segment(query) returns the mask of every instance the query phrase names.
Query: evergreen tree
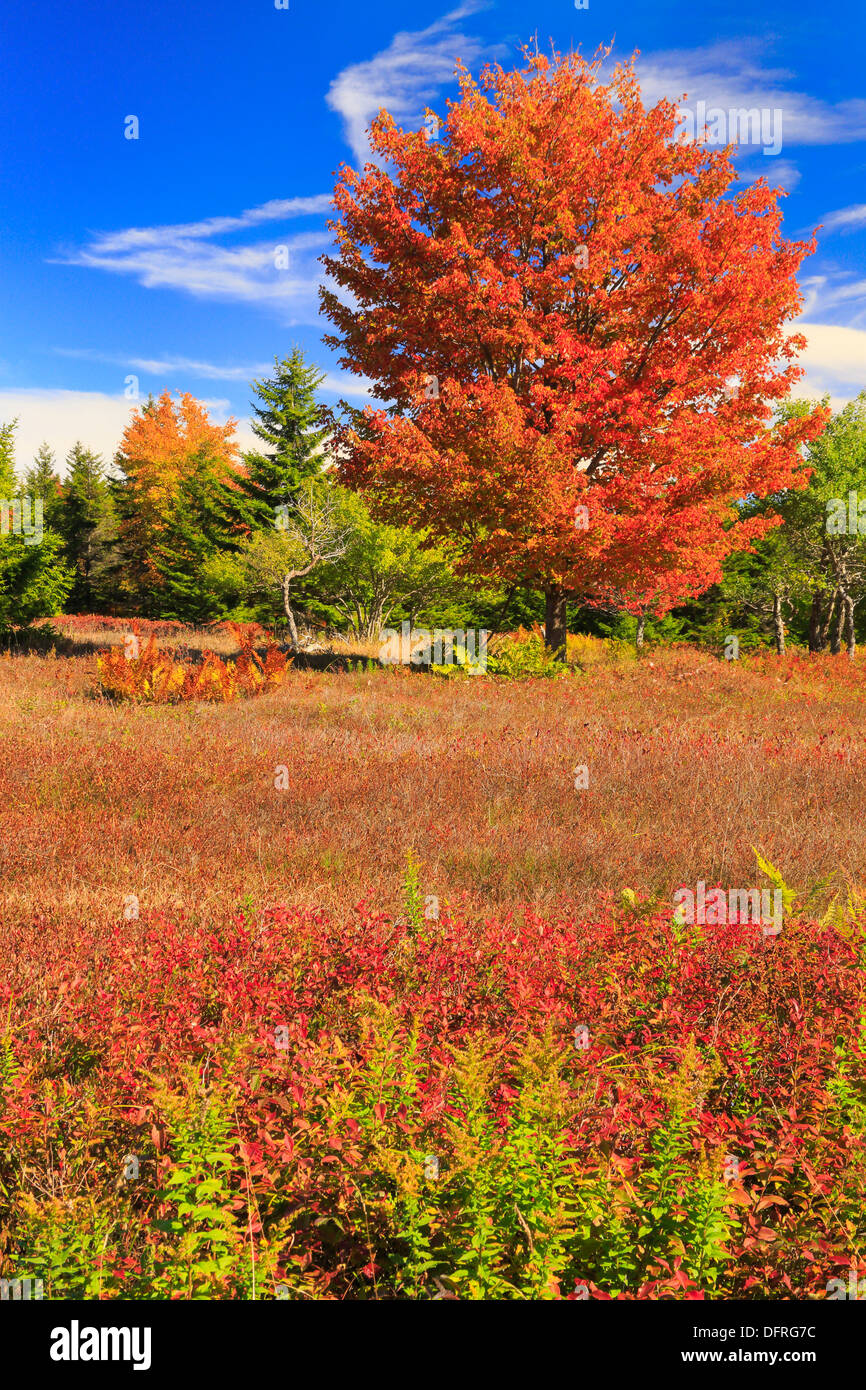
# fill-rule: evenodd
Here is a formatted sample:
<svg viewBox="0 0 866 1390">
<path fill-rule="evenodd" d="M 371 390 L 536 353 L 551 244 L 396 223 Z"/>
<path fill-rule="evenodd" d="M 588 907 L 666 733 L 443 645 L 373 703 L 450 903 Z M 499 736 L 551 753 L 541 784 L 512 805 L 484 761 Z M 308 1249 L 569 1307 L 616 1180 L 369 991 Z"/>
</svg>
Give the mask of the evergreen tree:
<svg viewBox="0 0 866 1390">
<path fill-rule="evenodd" d="M 0 499 L 10 499 L 18 493 L 18 484 L 15 472 L 14 449 L 14 432 L 18 423 L 17 418 L 8 423 L 0 424 Z"/>
<path fill-rule="evenodd" d="M 320 425 L 320 407 L 316 399 L 316 392 L 325 376 L 314 367 L 306 364 L 302 352 L 295 348 L 289 357 L 275 360 L 275 376 L 251 383 L 259 402 L 252 402 L 254 417 L 252 427 L 264 448 L 243 455 L 247 471 L 246 489 L 265 514 L 264 522 L 272 521 L 277 508 L 291 504 L 298 499 L 303 485 L 321 474 L 323 460 L 322 449 L 330 431 Z"/>
<path fill-rule="evenodd" d="M 63 491 L 63 502 L 59 528 L 65 542 L 67 557 L 74 570 L 75 579 L 68 606 L 72 612 L 98 612 L 110 603 L 112 545 L 115 539 L 115 522 L 113 500 L 101 457 L 86 448 L 78 441 L 67 455 L 68 475 Z"/>
<path fill-rule="evenodd" d="M 220 461 L 204 450 L 196 459 L 194 470 L 180 480 L 172 497 L 161 539 L 153 557 L 160 577 L 159 616 L 189 623 L 202 623 L 224 614 L 225 606 L 203 578 L 204 567 L 219 553 L 235 551 L 255 520 L 255 509 L 234 478 L 227 479 Z"/>
<path fill-rule="evenodd" d="M 45 527 L 41 504 L 37 507 L 35 501 L 23 498 L 15 476 L 14 433 L 17 421 L 0 425 L 0 631 L 27 624 L 35 618 L 54 615 L 61 610 L 72 582 L 72 573 L 63 561 L 61 539 Z"/>
<path fill-rule="evenodd" d="M 25 473 L 22 494 L 29 497 L 42 499 L 44 524 L 53 530 L 57 530 L 62 508 L 62 483 L 55 469 L 54 454 L 47 442 L 43 442 L 38 449 L 32 467 Z"/>
</svg>

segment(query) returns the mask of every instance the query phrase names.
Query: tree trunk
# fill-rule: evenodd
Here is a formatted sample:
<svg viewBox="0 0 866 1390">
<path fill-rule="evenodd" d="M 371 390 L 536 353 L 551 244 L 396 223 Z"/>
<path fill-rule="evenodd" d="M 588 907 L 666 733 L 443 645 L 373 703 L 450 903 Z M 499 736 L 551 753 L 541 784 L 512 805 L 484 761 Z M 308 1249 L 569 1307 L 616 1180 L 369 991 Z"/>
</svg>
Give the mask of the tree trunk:
<svg viewBox="0 0 866 1390">
<path fill-rule="evenodd" d="M 835 619 L 832 626 L 830 645 L 831 654 L 836 655 L 840 654 L 845 618 L 845 607 L 841 592 L 837 591 L 836 595 L 834 595 Z"/>
<path fill-rule="evenodd" d="M 777 653 L 781 655 L 785 655 L 785 630 L 782 613 L 782 601 L 780 595 L 774 593 L 773 600 L 773 620 L 776 649 Z"/>
<path fill-rule="evenodd" d="M 636 648 L 639 652 L 644 646 L 644 639 L 646 615 L 642 611 L 638 617 L 636 636 Z"/>
<path fill-rule="evenodd" d="M 829 600 L 829 605 L 825 614 L 822 612 L 822 616 L 819 633 L 819 641 L 818 650 L 823 651 L 826 647 L 829 639 L 831 623 L 834 615 L 837 597 L 837 593 L 834 591 Z"/>
<path fill-rule="evenodd" d="M 809 619 L 808 636 L 809 652 L 819 652 L 822 648 L 822 612 L 823 608 L 821 592 L 817 588 L 813 594 Z"/>
<path fill-rule="evenodd" d="M 285 613 L 288 621 L 291 640 L 291 649 L 294 653 L 298 652 L 299 646 L 298 635 L 294 616 L 290 600 L 290 581 L 287 576 L 282 583 L 282 594 Z"/>
<path fill-rule="evenodd" d="M 850 594 L 845 593 L 843 600 L 843 604 L 845 619 L 844 625 L 848 656 L 853 658 L 856 652 L 856 640 L 854 622 L 854 602 Z"/>
<path fill-rule="evenodd" d="M 566 651 L 566 594 L 560 585 L 552 585 L 545 589 L 545 645 L 550 652 L 565 659 Z"/>
</svg>

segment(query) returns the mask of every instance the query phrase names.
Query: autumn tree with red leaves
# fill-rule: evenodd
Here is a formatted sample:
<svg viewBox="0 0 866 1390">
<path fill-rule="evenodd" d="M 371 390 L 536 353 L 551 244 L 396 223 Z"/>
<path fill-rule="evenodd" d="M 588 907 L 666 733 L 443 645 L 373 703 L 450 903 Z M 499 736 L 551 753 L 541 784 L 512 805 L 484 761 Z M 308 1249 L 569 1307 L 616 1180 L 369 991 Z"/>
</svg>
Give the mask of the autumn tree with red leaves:
<svg viewBox="0 0 866 1390">
<path fill-rule="evenodd" d="M 632 63 L 618 66 L 606 85 L 599 74 L 603 61 L 526 52 L 527 66 L 511 73 L 488 66 L 478 83 L 458 64 L 460 91 L 436 140 L 428 131 L 403 131 L 384 110 L 371 127 L 371 146 L 384 167 L 342 168 L 335 193 L 337 249 L 323 260 L 333 284 L 322 289 L 322 308 L 337 330 L 326 338 L 347 369 L 370 378 L 388 409 L 344 410 L 334 434 L 345 481 L 366 493 L 380 514 L 459 541 L 465 569 L 545 590 L 548 644 L 564 643 L 566 596 L 661 612 L 719 579 L 722 559 L 774 523 L 766 518 L 737 523 L 735 500 L 801 485 L 799 445 L 819 431 L 824 414 L 774 421 L 773 410 L 801 373 L 794 360 L 805 339 L 784 327 L 802 305 L 795 272 L 815 243 L 783 240 L 778 195 L 763 179 L 738 192 L 730 154 L 677 136 L 678 110 L 667 100 L 645 110 Z"/>
</svg>

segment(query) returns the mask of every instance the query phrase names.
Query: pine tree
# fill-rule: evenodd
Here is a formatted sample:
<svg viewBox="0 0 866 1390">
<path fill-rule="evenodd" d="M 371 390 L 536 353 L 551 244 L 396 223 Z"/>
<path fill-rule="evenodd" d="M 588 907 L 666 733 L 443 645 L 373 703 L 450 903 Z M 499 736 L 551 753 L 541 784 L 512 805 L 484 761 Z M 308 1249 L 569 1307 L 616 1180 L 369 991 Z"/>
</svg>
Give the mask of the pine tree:
<svg viewBox="0 0 866 1390">
<path fill-rule="evenodd" d="M 314 367 L 306 364 L 302 352 L 296 347 L 288 358 L 275 359 L 275 376 L 251 383 L 260 404 L 253 402 L 253 430 L 265 448 L 243 455 L 247 471 L 246 488 L 250 495 L 268 514 L 266 520 L 271 521 L 277 508 L 297 500 L 303 484 L 321 473 L 323 460 L 322 450 L 329 431 L 319 425 L 320 407 L 316 399 L 316 392 L 325 376 Z"/>
<path fill-rule="evenodd" d="M 45 527 L 41 507 L 38 511 L 33 502 L 24 504 L 15 472 L 14 436 L 17 420 L 0 426 L 0 511 L 2 518 L 0 529 L 0 631 L 27 624 L 35 618 L 54 615 L 61 610 L 72 582 L 71 570 L 63 563 L 61 539 Z"/>
<path fill-rule="evenodd" d="M 44 524 L 53 530 L 57 529 L 62 508 L 62 488 L 61 481 L 55 469 L 55 461 L 53 452 L 47 442 L 43 442 L 36 453 L 33 465 L 25 474 L 22 491 L 23 495 L 43 500 Z"/>
<path fill-rule="evenodd" d="M 86 448 L 78 441 L 67 455 L 68 475 L 64 488 L 59 528 L 65 542 L 67 557 L 74 569 L 75 579 L 68 606 L 71 612 L 98 612 L 109 603 L 111 596 L 110 566 L 112 542 L 115 538 L 115 523 L 113 502 L 101 457 Z"/>
<path fill-rule="evenodd" d="M 255 519 L 255 508 L 233 477 L 226 478 L 221 461 L 203 450 L 196 460 L 195 469 L 179 481 L 172 498 L 161 539 L 154 553 L 154 560 L 160 576 L 159 616 L 193 624 L 205 622 L 221 615 L 225 607 L 202 580 L 203 567 L 218 553 L 236 550 Z"/>
</svg>

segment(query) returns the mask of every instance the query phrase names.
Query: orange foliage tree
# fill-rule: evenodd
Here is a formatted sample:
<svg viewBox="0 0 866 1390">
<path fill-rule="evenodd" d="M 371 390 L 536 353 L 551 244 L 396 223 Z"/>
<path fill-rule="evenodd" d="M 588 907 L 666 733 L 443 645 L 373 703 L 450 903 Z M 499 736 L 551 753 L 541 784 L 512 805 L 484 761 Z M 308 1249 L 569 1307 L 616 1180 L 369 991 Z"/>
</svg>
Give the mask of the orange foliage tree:
<svg viewBox="0 0 866 1390">
<path fill-rule="evenodd" d="M 599 77 L 602 60 L 527 53 L 527 67 L 510 73 L 489 66 L 478 84 L 459 65 L 460 98 L 449 106 L 440 139 L 398 128 L 385 110 L 372 125 L 371 142 L 384 167 L 342 168 L 334 194 L 336 251 L 322 258 L 333 284 L 320 292 L 342 366 L 371 379 L 388 409 L 345 410 L 335 429 L 345 481 L 365 492 L 388 519 L 409 521 L 461 542 L 465 568 L 545 590 L 548 644 L 562 645 L 568 593 L 592 603 L 620 594 L 624 607 L 660 611 L 719 579 L 722 559 L 774 521 L 738 522 L 736 499 L 801 485 L 799 445 L 820 430 L 822 412 L 783 422 L 772 413 L 801 373 L 794 360 L 805 339 L 784 327 L 802 304 L 795 273 L 814 243 L 783 240 L 778 195 L 763 179 L 738 192 L 730 152 L 677 138 L 678 109 L 667 100 L 645 110 L 632 63 L 617 67 L 607 85 Z"/>
<path fill-rule="evenodd" d="M 205 406 L 189 393 L 182 393 L 176 403 L 167 389 L 157 399 L 136 410 L 124 433 L 115 462 L 120 470 L 120 541 L 125 563 L 122 579 L 128 591 L 157 598 L 170 584 L 171 571 L 179 565 L 194 566 L 221 528 L 228 533 L 236 528 L 244 506 L 240 485 L 243 469 L 233 437 L 237 422 L 232 418 L 223 426 L 210 421 Z"/>
</svg>

